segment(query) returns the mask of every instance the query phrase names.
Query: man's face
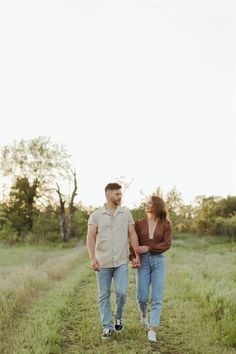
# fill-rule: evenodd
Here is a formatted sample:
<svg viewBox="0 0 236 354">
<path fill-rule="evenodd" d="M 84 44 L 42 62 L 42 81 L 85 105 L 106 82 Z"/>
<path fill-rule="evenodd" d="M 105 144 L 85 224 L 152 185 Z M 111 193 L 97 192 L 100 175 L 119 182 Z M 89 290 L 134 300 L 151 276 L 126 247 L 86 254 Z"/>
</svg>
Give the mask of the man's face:
<svg viewBox="0 0 236 354">
<path fill-rule="evenodd" d="M 121 189 L 116 189 L 118 190 L 108 190 L 106 193 L 107 200 L 117 206 L 121 203 L 122 195 Z"/>
</svg>

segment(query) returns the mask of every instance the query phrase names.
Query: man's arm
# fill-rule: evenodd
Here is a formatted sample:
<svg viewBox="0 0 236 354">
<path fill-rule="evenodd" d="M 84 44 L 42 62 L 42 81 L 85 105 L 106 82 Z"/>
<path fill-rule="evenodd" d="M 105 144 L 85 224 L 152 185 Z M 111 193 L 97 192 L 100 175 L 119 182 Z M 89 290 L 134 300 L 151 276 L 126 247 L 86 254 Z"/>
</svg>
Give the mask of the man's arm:
<svg viewBox="0 0 236 354">
<path fill-rule="evenodd" d="M 140 265 L 140 257 L 137 251 L 139 247 L 139 245 L 138 238 L 136 233 L 134 224 L 130 224 L 128 228 L 128 233 L 131 245 L 135 253 L 136 265 L 136 267 L 139 267 Z M 134 266 L 134 263 L 133 264 Z"/>
<path fill-rule="evenodd" d="M 95 256 L 95 248 L 97 232 L 98 229 L 96 225 L 88 225 L 87 240 L 87 247 L 89 255 L 90 261 L 92 267 L 95 271 L 99 271 L 100 270 L 100 266 L 98 261 Z"/>
</svg>

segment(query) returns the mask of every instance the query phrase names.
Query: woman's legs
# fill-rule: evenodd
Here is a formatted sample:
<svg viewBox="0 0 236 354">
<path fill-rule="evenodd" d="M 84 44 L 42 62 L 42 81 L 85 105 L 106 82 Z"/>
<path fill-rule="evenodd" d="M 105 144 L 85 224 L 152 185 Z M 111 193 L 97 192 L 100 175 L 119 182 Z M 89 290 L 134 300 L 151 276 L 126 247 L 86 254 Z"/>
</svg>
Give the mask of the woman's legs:
<svg viewBox="0 0 236 354">
<path fill-rule="evenodd" d="M 152 269 L 151 276 L 152 298 L 151 308 L 150 319 L 150 329 L 154 329 L 159 326 L 161 310 L 165 284 L 166 275 L 165 262 L 165 256 L 162 254 L 158 255 L 153 255 Z"/>
</svg>

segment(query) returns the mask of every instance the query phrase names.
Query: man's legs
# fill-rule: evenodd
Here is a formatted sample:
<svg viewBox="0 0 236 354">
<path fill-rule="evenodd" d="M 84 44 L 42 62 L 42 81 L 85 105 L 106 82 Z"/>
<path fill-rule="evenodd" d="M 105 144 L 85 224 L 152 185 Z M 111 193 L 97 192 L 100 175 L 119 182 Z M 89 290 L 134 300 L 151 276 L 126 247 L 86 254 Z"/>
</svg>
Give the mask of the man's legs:
<svg viewBox="0 0 236 354">
<path fill-rule="evenodd" d="M 114 274 L 113 272 L 115 290 L 116 298 L 116 307 L 115 318 L 116 320 L 120 320 L 122 319 L 123 309 L 124 306 L 126 301 L 128 288 L 128 264 L 121 264 L 123 265 L 114 268 Z"/>
<path fill-rule="evenodd" d="M 100 268 L 100 271 L 96 272 L 97 280 L 99 295 L 99 304 L 103 328 L 106 329 L 114 330 L 114 328 L 112 322 L 112 313 L 110 304 L 111 284 L 113 273 L 113 269 L 115 268 Z"/>
</svg>

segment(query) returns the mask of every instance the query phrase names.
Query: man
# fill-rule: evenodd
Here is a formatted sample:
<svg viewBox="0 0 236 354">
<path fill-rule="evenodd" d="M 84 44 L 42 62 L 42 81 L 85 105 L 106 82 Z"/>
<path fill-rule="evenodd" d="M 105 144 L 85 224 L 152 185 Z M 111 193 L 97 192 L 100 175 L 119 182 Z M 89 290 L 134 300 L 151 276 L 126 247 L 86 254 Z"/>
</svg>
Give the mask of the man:
<svg viewBox="0 0 236 354">
<path fill-rule="evenodd" d="M 137 250 L 139 246 L 138 239 L 135 230 L 133 217 L 129 211 L 124 208 L 120 207 L 121 199 L 122 198 L 121 187 L 118 183 L 109 183 L 105 188 L 106 202 L 104 206 L 94 211 L 91 215 L 88 221 L 87 246 L 92 268 L 96 272 L 99 296 L 99 304 L 103 328 L 102 339 L 109 339 L 113 331 L 120 332 L 123 330 L 122 318 L 123 310 L 127 296 L 128 284 L 128 260 L 129 240 L 133 249 Z M 111 283 L 113 278 L 116 297 L 116 301 L 115 324 L 112 323 L 112 313 L 110 303 Z M 140 265 L 140 256 L 136 253 L 136 258 L 133 262 L 133 267 L 137 269 Z"/>
</svg>

